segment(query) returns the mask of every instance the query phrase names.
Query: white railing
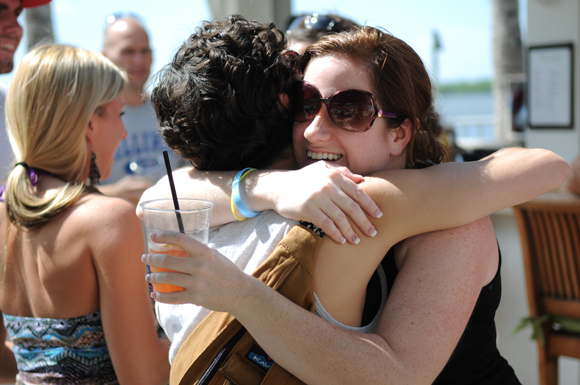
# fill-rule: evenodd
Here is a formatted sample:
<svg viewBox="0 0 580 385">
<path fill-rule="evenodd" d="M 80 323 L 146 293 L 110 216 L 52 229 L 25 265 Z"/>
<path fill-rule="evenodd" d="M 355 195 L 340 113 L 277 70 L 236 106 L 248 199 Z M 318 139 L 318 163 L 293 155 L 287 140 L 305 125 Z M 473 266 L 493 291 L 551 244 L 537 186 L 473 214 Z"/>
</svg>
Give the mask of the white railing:
<svg viewBox="0 0 580 385">
<path fill-rule="evenodd" d="M 495 130 L 493 113 L 488 115 L 466 115 L 446 116 L 443 120 L 444 125 L 453 129 L 455 133 L 455 140 L 457 145 L 465 149 L 480 148 L 495 147 L 498 145 Z"/>
<path fill-rule="evenodd" d="M 494 141 L 495 137 L 494 124 L 494 115 L 464 115 L 460 116 L 453 116 L 445 118 L 445 123 L 454 129 L 457 139 L 478 139 L 484 141 Z"/>
</svg>

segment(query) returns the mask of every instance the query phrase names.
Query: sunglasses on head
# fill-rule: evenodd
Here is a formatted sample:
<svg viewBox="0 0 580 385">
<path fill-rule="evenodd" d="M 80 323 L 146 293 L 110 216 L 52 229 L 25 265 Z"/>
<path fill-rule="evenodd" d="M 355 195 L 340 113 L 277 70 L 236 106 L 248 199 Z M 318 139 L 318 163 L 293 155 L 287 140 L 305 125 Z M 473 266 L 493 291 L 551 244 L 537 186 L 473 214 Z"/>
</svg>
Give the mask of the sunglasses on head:
<svg viewBox="0 0 580 385">
<path fill-rule="evenodd" d="M 339 127 L 349 131 L 364 132 L 370 129 L 376 118 L 397 118 L 396 114 L 379 109 L 376 103 L 375 98 L 370 92 L 354 89 L 338 91 L 327 98 L 322 98 L 318 90 L 315 86 L 304 81 L 300 81 L 293 84 L 291 111 L 296 122 L 306 122 L 314 119 L 321 107 L 322 103 L 326 105 L 329 118 L 333 123 Z"/>
<path fill-rule="evenodd" d="M 320 15 L 315 13 L 313 14 L 295 18 L 292 22 L 287 29 L 287 33 L 291 34 L 293 30 L 300 29 L 306 29 L 322 31 L 333 31 L 338 32 L 335 27 L 337 27 L 338 22 L 333 18 L 329 17 L 325 15 Z"/>
</svg>

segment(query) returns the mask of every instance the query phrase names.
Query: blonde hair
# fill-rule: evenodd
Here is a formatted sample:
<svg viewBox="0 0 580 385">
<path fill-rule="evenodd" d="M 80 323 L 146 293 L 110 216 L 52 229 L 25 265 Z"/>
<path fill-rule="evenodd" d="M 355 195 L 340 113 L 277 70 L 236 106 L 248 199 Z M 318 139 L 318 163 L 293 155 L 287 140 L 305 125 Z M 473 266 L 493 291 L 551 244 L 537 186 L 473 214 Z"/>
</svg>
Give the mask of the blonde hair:
<svg viewBox="0 0 580 385">
<path fill-rule="evenodd" d="M 16 166 L 8 177 L 5 194 L 5 205 L 9 221 L 21 229 L 30 229 L 47 222 L 75 203 L 86 190 L 85 181 L 89 148 L 85 138 L 86 128 L 92 115 L 119 96 L 127 82 L 125 73 L 103 56 L 76 47 L 55 44 L 37 47 L 27 54 L 18 66 L 11 81 L 6 101 L 7 130 L 16 162 L 25 162 L 29 167 L 41 169 L 55 175 L 74 175 L 74 179 L 69 181 L 53 193 L 40 197 L 35 195 L 26 167 Z"/>
</svg>

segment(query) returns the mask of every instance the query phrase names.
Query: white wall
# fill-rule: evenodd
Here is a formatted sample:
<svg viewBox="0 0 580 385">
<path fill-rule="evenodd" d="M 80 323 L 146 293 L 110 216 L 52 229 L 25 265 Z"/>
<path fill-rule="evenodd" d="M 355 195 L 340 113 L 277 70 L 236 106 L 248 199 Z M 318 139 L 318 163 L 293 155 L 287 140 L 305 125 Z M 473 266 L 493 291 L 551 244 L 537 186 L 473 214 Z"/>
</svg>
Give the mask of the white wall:
<svg viewBox="0 0 580 385">
<path fill-rule="evenodd" d="M 534 147 L 545 148 L 555 152 L 569 162 L 580 154 L 580 0 L 528 0 L 527 11 L 527 23 L 528 27 L 526 45 L 528 46 L 558 44 L 563 43 L 573 43 L 573 61 L 574 65 L 573 74 L 574 83 L 573 92 L 574 129 L 539 129 L 527 130 L 525 138 L 527 147 Z"/>
</svg>

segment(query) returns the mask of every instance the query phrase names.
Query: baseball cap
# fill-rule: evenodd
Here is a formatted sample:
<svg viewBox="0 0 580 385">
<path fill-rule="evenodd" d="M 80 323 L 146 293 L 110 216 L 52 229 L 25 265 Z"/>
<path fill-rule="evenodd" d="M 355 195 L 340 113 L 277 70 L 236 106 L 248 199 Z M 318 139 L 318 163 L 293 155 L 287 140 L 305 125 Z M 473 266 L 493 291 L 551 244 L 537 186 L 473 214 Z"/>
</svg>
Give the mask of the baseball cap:
<svg viewBox="0 0 580 385">
<path fill-rule="evenodd" d="M 21 3 L 23 8 L 28 8 L 35 7 L 48 4 L 51 0 L 22 0 L 22 2 Z"/>
</svg>

